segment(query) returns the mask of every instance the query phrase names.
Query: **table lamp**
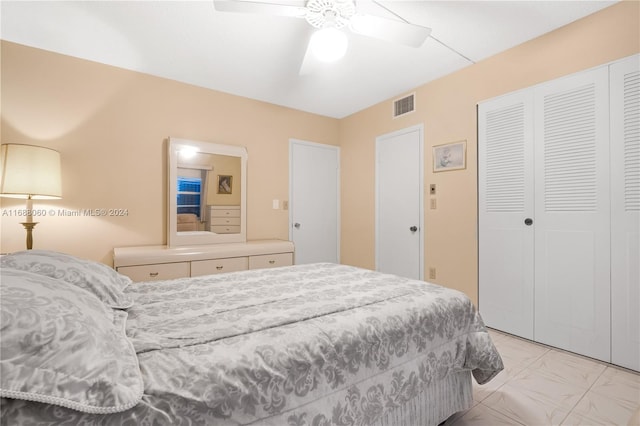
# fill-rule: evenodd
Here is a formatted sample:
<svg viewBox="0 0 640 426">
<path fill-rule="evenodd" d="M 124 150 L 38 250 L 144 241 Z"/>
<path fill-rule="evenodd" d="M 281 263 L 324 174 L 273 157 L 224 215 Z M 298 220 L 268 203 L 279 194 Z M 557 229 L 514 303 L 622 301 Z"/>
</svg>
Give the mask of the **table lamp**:
<svg viewBox="0 0 640 426">
<path fill-rule="evenodd" d="M 26 221 L 22 223 L 27 232 L 26 245 L 29 250 L 33 248 L 33 239 L 32 232 L 37 222 L 33 222 L 33 210 L 32 199 L 61 199 L 61 175 L 60 156 L 59 152 L 48 148 L 29 145 L 13 144 L 1 144 L 0 149 L 0 196 L 5 197 L 26 199 L 26 209 L 25 213 Z"/>
</svg>

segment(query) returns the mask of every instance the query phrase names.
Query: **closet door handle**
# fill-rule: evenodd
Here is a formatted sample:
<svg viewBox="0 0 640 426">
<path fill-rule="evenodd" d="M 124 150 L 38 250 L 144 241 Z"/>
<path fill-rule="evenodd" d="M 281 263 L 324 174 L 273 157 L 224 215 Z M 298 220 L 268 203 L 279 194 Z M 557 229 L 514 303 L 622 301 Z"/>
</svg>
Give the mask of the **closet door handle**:
<svg viewBox="0 0 640 426">
<path fill-rule="evenodd" d="M 412 226 L 408 229 L 412 232 L 415 232 L 419 229 L 415 226 Z"/>
<path fill-rule="evenodd" d="M 525 225 L 530 226 L 533 224 L 533 219 L 529 218 L 526 218 L 524 221 Z"/>
</svg>

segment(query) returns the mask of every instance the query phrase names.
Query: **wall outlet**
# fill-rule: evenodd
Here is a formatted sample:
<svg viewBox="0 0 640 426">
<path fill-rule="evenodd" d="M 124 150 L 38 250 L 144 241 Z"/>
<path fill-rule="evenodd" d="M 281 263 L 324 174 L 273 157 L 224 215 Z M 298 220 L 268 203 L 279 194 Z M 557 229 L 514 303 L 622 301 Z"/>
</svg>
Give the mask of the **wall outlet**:
<svg viewBox="0 0 640 426">
<path fill-rule="evenodd" d="M 436 268 L 434 267 L 429 267 L 429 279 L 436 279 Z"/>
<path fill-rule="evenodd" d="M 282 203 L 282 209 L 284 210 L 288 210 L 289 206 L 288 200 L 283 200 Z"/>
<path fill-rule="evenodd" d="M 436 193 L 436 184 L 430 184 L 430 193 L 431 195 L 435 195 Z"/>
<path fill-rule="evenodd" d="M 431 198 L 430 201 L 430 209 L 436 209 L 437 207 L 436 199 L 435 198 Z"/>
</svg>

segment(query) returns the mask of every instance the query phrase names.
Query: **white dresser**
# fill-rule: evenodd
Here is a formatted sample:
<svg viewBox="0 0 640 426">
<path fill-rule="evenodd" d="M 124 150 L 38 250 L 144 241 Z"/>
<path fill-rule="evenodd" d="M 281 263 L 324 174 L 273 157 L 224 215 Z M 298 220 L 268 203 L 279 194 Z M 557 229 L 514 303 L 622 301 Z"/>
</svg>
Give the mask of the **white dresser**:
<svg viewBox="0 0 640 426">
<path fill-rule="evenodd" d="M 113 256 L 114 260 L 114 267 L 118 272 L 128 276 L 135 282 L 143 281 L 162 280 L 185 277 L 190 277 L 251 269 L 267 268 L 293 265 L 294 247 L 293 242 L 281 240 L 254 240 L 243 243 L 230 243 L 196 246 L 170 248 L 166 246 L 146 246 L 114 248 Z"/>
<path fill-rule="evenodd" d="M 241 210 L 239 205 L 209 205 L 207 208 L 207 223 L 210 231 L 219 234 L 223 234 L 240 233 Z"/>
</svg>

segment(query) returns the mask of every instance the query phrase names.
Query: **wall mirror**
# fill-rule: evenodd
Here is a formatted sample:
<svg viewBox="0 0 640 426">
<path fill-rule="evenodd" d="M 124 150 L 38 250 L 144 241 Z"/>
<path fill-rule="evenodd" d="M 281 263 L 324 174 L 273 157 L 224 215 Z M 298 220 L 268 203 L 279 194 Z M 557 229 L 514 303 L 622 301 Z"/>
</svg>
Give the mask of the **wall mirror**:
<svg viewBox="0 0 640 426">
<path fill-rule="evenodd" d="M 247 152 L 244 147 L 173 138 L 169 138 L 168 149 L 168 191 L 167 236 L 169 247 L 210 244 L 246 241 L 246 184 Z"/>
</svg>

